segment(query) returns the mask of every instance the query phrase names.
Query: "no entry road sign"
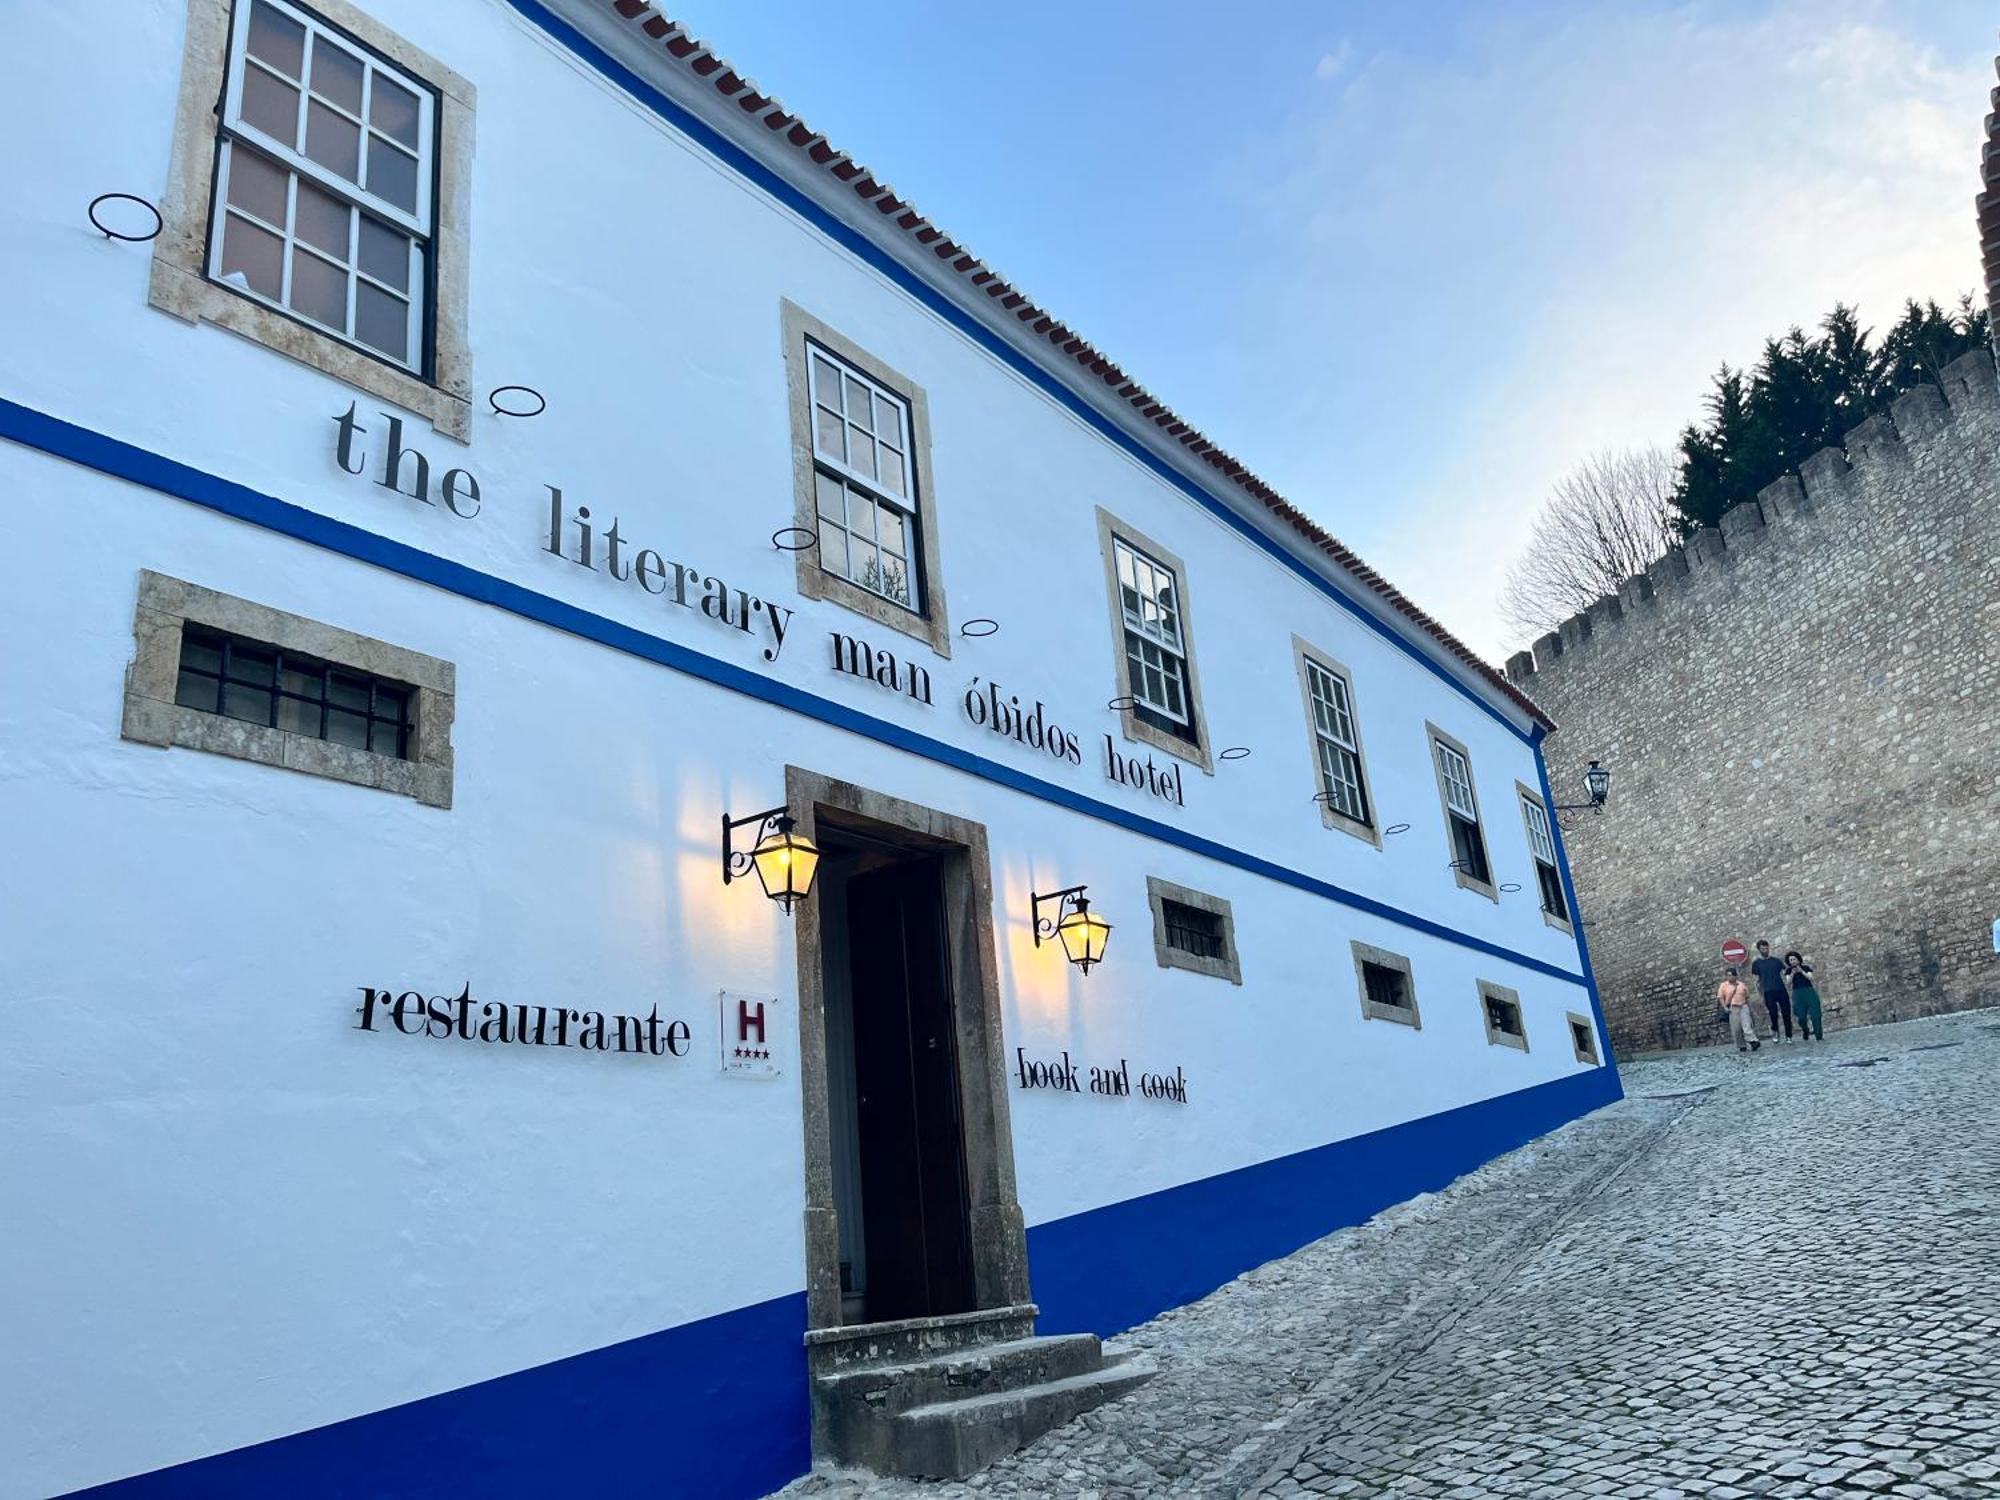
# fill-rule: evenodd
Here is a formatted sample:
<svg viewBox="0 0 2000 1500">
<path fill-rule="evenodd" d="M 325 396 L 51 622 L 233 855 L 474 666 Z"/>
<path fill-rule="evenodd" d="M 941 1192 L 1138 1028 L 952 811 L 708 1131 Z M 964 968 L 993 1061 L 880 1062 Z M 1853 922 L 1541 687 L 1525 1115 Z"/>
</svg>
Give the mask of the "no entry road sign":
<svg viewBox="0 0 2000 1500">
<path fill-rule="evenodd" d="M 1731 938 L 1722 945 L 1722 955 L 1726 964 L 1739 966 L 1748 959 L 1748 952 L 1745 946 L 1740 940 Z"/>
</svg>

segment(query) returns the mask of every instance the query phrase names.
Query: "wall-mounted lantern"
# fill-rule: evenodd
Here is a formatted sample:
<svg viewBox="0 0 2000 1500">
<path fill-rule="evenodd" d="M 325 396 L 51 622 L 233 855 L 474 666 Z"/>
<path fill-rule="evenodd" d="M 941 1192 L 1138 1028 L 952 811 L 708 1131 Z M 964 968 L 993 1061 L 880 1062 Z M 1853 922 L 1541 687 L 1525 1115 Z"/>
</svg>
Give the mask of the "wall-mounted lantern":
<svg viewBox="0 0 2000 1500">
<path fill-rule="evenodd" d="M 1112 925 L 1090 909 L 1085 884 L 1046 894 L 1031 894 L 1031 913 L 1033 918 L 1035 946 L 1039 947 L 1046 938 L 1059 939 L 1069 961 L 1086 975 L 1102 958 Z M 1049 919 L 1041 916 L 1041 906 L 1047 902 L 1056 902 L 1056 914 Z"/>
<path fill-rule="evenodd" d="M 1582 777 L 1588 799 L 1585 803 L 1560 805 L 1551 810 L 1557 813 L 1588 810 L 1595 814 L 1601 814 L 1609 793 L 1612 776 L 1611 771 L 1601 766 L 1600 762 L 1592 759 Z"/>
<path fill-rule="evenodd" d="M 766 894 L 790 914 L 795 904 L 809 894 L 821 854 L 811 841 L 795 832 L 796 822 L 784 806 L 734 820 L 723 814 L 723 880 L 725 885 L 754 869 Z M 734 830 L 753 825 L 758 829 L 758 842 L 748 850 L 734 847 Z"/>
</svg>

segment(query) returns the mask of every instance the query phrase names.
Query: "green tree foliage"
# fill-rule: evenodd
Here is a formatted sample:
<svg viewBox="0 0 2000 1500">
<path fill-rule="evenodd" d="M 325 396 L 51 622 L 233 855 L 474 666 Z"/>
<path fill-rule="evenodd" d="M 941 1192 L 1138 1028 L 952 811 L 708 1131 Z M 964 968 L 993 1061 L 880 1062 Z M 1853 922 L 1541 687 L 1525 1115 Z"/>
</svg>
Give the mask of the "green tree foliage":
<svg viewBox="0 0 2000 1500">
<path fill-rule="evenodd" d="M 1945 364 L 1987 343 L 1987 313 L 1966 296 L 1950 311 L 1933 302 L 1908 301 L 1899 320 L 1875 343 L 1850 306 L 1837 305 L 1811 336 L 1795 326 L 1784 337 L 1767 341 L 1757 364 L 1748 371 L 1722 366 L 1705 401 L 1706 419 L 1683 430 L 1679 446 L 1680 474 L 1672 498 L 1683 534 L 1718 523 L 1723 512 L 1757 493 L 1824 447 L 1837 446 L 1844 434 L 1912 387 L 1936 380 Z"/>
</svg>

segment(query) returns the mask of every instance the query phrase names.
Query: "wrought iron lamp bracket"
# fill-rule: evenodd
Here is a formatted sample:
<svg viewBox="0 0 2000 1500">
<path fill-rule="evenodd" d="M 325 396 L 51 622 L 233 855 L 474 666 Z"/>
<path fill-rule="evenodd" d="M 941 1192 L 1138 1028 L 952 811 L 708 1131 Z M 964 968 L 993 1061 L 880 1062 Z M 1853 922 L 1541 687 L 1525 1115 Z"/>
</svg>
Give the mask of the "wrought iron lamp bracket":
<svg viewBox="0 0 2000 1500">
<path fill-rule="evenodd" d="M 1042 894 L 1031 893 L 1031 908 L 1034 944 L 1038 948 L 1045 940 L 1053 940 L 1063 917 L 1081 905 L 1088 885 L 1078 885 L 1053 892 Z M 1057 902 L 1056 911 L 1052 917 L 1044 918 L 1040 912 L 1044 902 Z"/>
<path fill-rule="evenodd" d="M 723 881 L 725 885 L 750 873 L 753 869 L 752 852 L 767 834 L 782 834 L 796 825 L 787 808 L 781 807 L 731 820 L 726 813 L 722 815 L 723 843 Z M 746 847 L 737 847 L 733 837 L 734 831 L 751 825 L 757 825 Z"/>
</svg>

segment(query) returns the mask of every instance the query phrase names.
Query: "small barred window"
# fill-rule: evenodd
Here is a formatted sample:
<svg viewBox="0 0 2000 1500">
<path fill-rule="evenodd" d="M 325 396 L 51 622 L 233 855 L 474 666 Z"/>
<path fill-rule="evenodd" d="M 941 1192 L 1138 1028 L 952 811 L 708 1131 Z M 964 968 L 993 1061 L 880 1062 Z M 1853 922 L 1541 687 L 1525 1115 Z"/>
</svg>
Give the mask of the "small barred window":
<svg viewBox="0 0 2000 1500">
<path fill-rule="evenodd" d="M 414 688 L 239 637 L 189 626 L 183 632 L 176 701 L 179 705 L 399 759 L 410 759 Z"/>
</svg>

